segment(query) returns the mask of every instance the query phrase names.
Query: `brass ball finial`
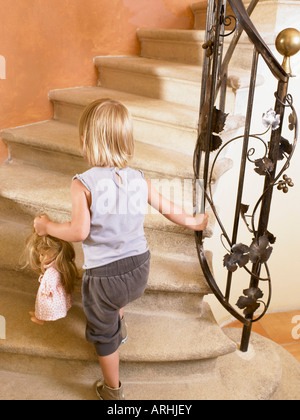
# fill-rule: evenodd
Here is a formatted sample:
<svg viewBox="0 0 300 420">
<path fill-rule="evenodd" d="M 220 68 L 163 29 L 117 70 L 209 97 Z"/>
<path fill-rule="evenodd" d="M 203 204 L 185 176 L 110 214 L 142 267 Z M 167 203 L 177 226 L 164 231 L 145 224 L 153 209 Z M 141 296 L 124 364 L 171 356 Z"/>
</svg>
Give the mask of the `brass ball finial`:
<svg viewBox="0 0 300 420">
<path fill-rule="evenodd" d="M 287 28 L 279 33 L 276 39 L 276 46 L 277 50 L 280 54 L 284 56 L 284 59 L 282 65 L 287 74 L 291 75 L 292 73 L 290 62 L 290 57 L 298 53 L 300 49 L 300 33 L 297 29 L 291 28 Z"/>
</svg>

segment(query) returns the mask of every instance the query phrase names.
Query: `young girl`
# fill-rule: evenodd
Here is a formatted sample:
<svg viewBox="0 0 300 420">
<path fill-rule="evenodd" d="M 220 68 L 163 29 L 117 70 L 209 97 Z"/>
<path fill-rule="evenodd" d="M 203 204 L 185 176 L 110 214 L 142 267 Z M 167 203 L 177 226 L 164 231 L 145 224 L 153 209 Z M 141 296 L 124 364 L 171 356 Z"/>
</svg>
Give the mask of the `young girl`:
<svg viewBox="0 0 300 420">
<path fill-rule="evenodd" d="M 26 261 L 26 265 L 31 267 L 36 272 L 40 275 L 39 279 L 40 285 L 37 295 L 34 312 L 29 312 L 32 321 L 37 324 L 43 325 L 45 321 L 54 321 L 66 317 L 68 311 L 72 305 L 71 293 L 73 292 L 75 280 L 78 276 L 78 271 L 75 262 L 75 252 L 72 244 L 59 239 L 48 236 L 39 236 L 33 232 L 27 240 L 25 253 Z"/>
<path fill-rule="evenodd" d="M 82 284 L 83 305 L 87 320 L 86 336 L 88 341 L 94 344 L 98 355 L 104 379 L 96 384 L 96 391 L 99 398 L 105 400 L 124 399 L 123 388 L 119 380 L 119 356 L 118 349 L 122 341 L 122 318 L 124 306 L 143 295 L 147 285 L 150 263 L 150 254 L 144 232 L 143 226 L 148 203 L 170 220 L 193 230 L 203 230 L 207 227 L 208 215 L 198 215 L 193 217 L 159 194 L 149 181 L 145 180 L 143 172 L 129 168 L 128 163 L 133 156 L 134 146 L 132 120 L 127 108 L 120 103 L 109 99 L 103 99 L 91 103 L 84 111 L 80 121 L 80 137 L 84 157 L 93 168 L 82 174 L 74 177 L 71 188 L 72 208 L 71 222 L 59 224 L 53 222 L 46 216 L 36 217 L 34 225 L 38 235 L 49 235 L 69 241 L 82 241 L 85 260 L 84 266 L 86 270 Z"/>
</svg>

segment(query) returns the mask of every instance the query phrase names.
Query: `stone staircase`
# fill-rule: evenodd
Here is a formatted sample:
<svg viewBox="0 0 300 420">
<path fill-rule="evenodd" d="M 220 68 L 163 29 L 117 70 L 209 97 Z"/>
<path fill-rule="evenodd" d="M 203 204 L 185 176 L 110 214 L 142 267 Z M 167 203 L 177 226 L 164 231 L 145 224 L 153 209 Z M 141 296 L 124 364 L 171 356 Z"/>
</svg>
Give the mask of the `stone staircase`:
<svg viewBox="0 0 300 420">
<path fill-rule="evenodd" d="M 0 399 L 75 399 L 79 400 L 96 399 L 91 385 L 101 374 L 93 347 L 85 341 L 85 321 L 80 299 L 80 283 L 76 288 L 74 305 L 67 318 L 41 327 L 30 322 L 28 311 L 33 309 L 38 285 L 36 276 L 20 268 L 19 262 L 25 239 L 31 231 L 33 218 L 36 214 L 46 213 L 56 221 L 67 221 L 70 216 L 70 187 L 72 175 L 88 169 L 80 154 L 77 123 L 84 106 L 95 99 L 109 97 L 123 102 L 133 114 L 136 145 L 136 154 L 131 166 L 143 169 L 147 177 L 157 180 L 188 180 L 190 195 L 184 199 L 191 206 L 192 155 L 197 135 L 198 109 L 200 90 L 203 31 L 138 30 L 142 46 L 142 57 L 96 57 L 95 64 L 99 70 L 99 86 L 51 91 L 48 96 L 55 106 L 53 120 L 2 131 L 1 136 L 9 146 L 11 161 L 0 168 L 0 314 L 6 318 L 6 339 L 0 340 Z M 129 339 L 120 349 L 121 375 L 128 399 L 232 399 L 258 398 L 269 399 L 275 395 L 282 377 L 280 360 L 271 343 L 262 344 L 260 338 L 254 335 L 254 344 L 259 347 L 266 346 L 266 351 L 256 357 L 252 355 L 250 364 L 236 351 L 237 333 L 233 331 L 224 334 L 217 324 L 209 307 L 203 297 L 211 292 L 200 269 L 191 232 L 172 224 L 160 215 L 151 212 L 146 216 L 145 231 L 152 254 L 151 274 L 147 291 L 143 297 L 126 308 Z M 266 386 L 261 392 L 253 387 L 250 395 L 244 379 L 239 372 L 251 375 L 254 370 Z M 236 84 L 238 79 L 244 91 L 243 72 L 230 78 L 235 84 L 227 98 L 232 108 L 239 91 Z M 230 169 L 230 161 L 224 159 L 214 173 L 215 185 L 223 173 Z M 228 135 L 239 127 L 241 119 L 233 117 L 227 124 Z M 261 369 L 267 360 L 276 367 L 272 374 Z M 82 264 L 81 244 L 75 244 L 79 268 Z M 213 223 L 213 217 L 207 234 L 211 234 Z"/>
</svg>

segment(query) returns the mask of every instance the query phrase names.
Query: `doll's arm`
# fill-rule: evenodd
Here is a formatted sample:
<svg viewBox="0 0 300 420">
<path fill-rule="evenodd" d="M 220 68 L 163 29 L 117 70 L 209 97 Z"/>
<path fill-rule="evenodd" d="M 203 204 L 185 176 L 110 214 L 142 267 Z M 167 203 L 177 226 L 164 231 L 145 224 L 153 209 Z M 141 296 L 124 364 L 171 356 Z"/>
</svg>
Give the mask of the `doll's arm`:
<svg viewBox="0 0 300 420">
<path fill-rule="evenodd" d="M 192 230 L 197 231 L 205 230 L 207 226 L 208 222 L 208 214 L 198 214 L 195 216 L 191 216 L 190 214 L 186 213 L 184 209 L 178 206 L 160 194 L 156 189 L 151 183 L 151 181 L 147 180 L 148 188 L 148 203 L 157 210 L 165 217 L 169 220 L 179 225 L 184 226 Z"/>
<path fill-rule="evenodd" d="M 49 235 L 69 242 L 80 242 L 86 239 L 90 231 L 90 215 L 88 191 L 84 185 L 76 178 L 72 183 L 71 189 L 72 207 L 72 212 L 71 221 L 66 223 L 56 223 L 50 220 L 48 216 L 44 215 L 36 217 L 34 221 L 34 227 L 39 236 Z"/>
<path fill-rule="evenodd" d="M 48 269 L 47 269 L 42 278 L 41 283 L 41 289 L 40 291 L 42 295 L 47 297 L 51 297 L 55 291 L 57 285 L 60 281 L 60 273 L 52 268 Z"/>
</svg>

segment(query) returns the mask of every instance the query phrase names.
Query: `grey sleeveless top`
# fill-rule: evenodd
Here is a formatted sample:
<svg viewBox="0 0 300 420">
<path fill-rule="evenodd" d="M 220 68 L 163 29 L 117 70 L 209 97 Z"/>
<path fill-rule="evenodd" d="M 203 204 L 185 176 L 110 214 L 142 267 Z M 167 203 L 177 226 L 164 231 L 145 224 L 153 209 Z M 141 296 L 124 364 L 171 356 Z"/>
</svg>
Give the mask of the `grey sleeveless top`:
<svg viewBox="0 0 300 420">
<path fill-rule="evenodd" d="M 76 176 L 72 179 L 79 179 L 91 193 L 92 203 L 90 208 L 91 216 L 91 223 L 90 234 L 83 243 L 84 261 L 83 269 L 89 269 L 99 267 L 121 259 L 142 254 L 148 250 L 147 243 L 144 232 L 144 222 L 147 209 L 148 199 L 148 189 L 146 181 L 142 172 L 128 168 L 121 169 L 95 167 L 82 174 Z M 119 180 L 116 174 L 121 178 Z"/>
</svg>

